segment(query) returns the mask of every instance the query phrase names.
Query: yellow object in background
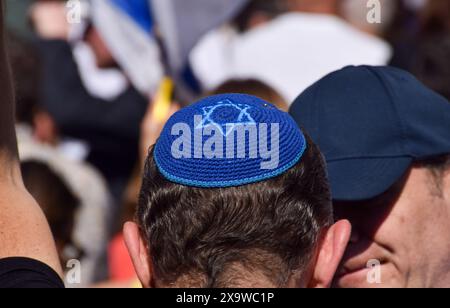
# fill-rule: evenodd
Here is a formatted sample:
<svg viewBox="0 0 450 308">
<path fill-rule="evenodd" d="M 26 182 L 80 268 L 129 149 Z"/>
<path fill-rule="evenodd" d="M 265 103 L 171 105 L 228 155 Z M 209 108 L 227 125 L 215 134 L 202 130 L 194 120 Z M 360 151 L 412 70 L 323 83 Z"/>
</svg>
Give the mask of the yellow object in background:
<svg viewBox="0 0 450 308">
<path fill-rule="evenodd" d="M 162 81 L 158 90 L 155 97 L 153 104 L 154 104 L 153 109 L 153 120 L 157 122 L 162 122 L 166 121 L 171 108 L 173 91 L 174 91 L 174 83 L 172 79 L 166 76 Z"/>
</svg>

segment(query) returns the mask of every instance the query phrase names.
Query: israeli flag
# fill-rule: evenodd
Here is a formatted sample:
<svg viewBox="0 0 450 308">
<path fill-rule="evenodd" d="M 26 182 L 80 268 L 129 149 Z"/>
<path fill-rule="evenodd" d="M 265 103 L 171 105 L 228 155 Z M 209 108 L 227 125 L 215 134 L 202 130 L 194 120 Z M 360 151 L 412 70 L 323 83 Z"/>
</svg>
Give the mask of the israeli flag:
<svg viewBox="0 0 450 308">
<path fill-rule="evenodd" d="M 164 65 L 162 64 L 160 48 L 154 35 L 154 22 L 149 0 L 91 0 L 92 10 L 92 22 L 105 42 L 113 56 L 125 72 L 128 77 L 135 88 L 145 95 L 151 95 L 157 90 L 158 86 L 164 75 Z"/>
</svg>

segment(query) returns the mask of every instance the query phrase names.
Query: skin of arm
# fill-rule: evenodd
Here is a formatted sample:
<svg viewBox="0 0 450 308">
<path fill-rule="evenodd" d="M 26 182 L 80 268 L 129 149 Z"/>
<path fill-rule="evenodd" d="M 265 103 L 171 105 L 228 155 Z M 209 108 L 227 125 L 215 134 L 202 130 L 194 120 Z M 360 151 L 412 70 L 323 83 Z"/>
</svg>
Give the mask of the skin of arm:
<svg viewBox="0 0 450 308">
<path fill-rule="evenodd" d="M 61 275 L 61 269 L 54 242 L 49 226 L 39 206 L 26 190 L 21 177 L 16 138 L 15 134 L 14 99 L 13 89 L 5 41 L 4 16 L 4 2 L 0 0 L 0 259 L 11 257 L 25 257 L 40 261 L 48 265 Z"/>
</svg>

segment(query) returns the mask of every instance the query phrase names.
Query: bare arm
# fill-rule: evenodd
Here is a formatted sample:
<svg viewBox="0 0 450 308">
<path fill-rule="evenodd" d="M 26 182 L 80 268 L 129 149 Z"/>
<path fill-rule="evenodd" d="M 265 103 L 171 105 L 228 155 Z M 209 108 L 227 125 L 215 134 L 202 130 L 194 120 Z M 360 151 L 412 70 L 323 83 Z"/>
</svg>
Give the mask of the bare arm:
<svg viewBox="0 0 450 308">
<path fill-rule="evenodd" d="M 5 43 L 4 16 L 4 3 L 0 0 L 0 259 L 10 257 L 25 257 L 42 261 L 60 273 L 59 261 L 52 236 L 46 220 L 39 207 L 26 190 L 21 177 L 14 123 L 14 103 L 13 90 Z"/>
</svg>

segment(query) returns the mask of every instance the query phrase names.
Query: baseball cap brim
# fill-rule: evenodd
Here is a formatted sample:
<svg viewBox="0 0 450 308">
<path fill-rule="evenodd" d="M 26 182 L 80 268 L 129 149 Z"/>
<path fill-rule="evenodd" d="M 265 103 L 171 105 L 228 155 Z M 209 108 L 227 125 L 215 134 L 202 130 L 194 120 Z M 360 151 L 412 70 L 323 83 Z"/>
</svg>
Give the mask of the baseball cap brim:
<svg viewBox="0 0 450 308">
<path fill-rule="evenodd" d="M 381 158 L 359 159 L 351 159 L 328 162 L 328 169 L 330 182 L 333 195 L 333 200 L 346 201 L 358 201 L 371 199 L 386 192 L 391 187 L 408 171 L 414 160 L 410 157 L 399 157 L 397 158 Z"/>
</svg>

